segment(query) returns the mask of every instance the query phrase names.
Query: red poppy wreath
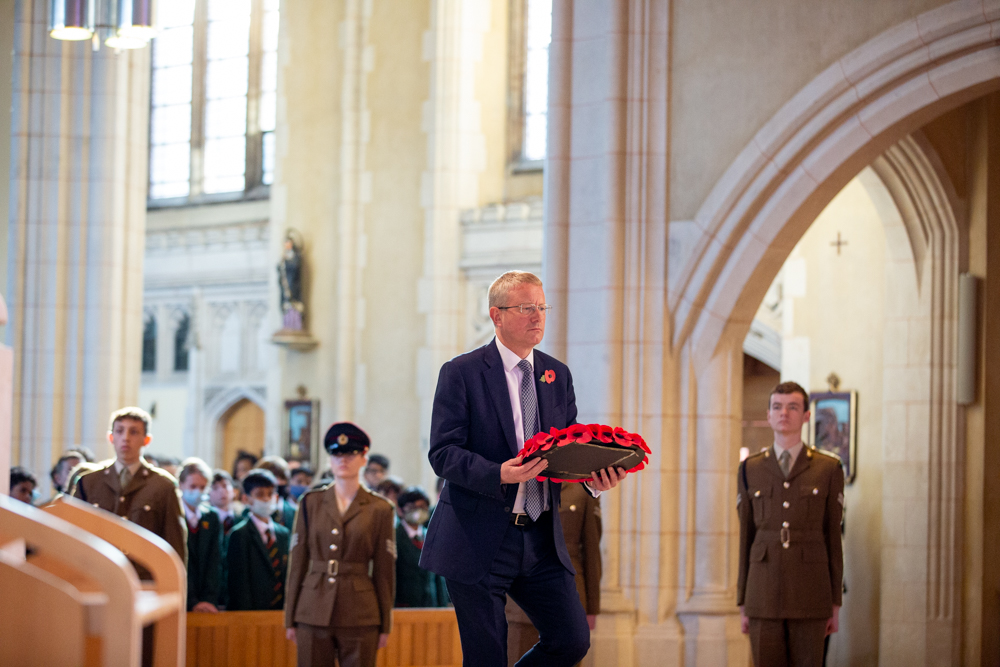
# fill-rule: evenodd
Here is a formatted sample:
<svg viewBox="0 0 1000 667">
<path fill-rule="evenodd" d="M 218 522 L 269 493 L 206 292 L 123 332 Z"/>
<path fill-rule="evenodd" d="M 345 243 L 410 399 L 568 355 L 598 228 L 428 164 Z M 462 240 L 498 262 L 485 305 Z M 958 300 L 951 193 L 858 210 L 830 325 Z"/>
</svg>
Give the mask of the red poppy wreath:
<svg viewBox="0 0 1000 667">
<path fill-rule="evenodd" d="M 597 424 L 576 424 L 560 430 L 554 428 L 548 433 L 540 432 L 526 442 L 518 455 L 530 460 L 541 457 L 548 460 L 549 464 L 545 471 L 546 475 L 536 478 L 541 481 L 548 479 L 555 482 L 583 482 L 591 479 L 591 473 L 611 467 L 622 468 L 629 474 L 643 469 L 651 452 L 643 438 L 639 434 L 630 433 L 621 428 Z"/>
</svg>

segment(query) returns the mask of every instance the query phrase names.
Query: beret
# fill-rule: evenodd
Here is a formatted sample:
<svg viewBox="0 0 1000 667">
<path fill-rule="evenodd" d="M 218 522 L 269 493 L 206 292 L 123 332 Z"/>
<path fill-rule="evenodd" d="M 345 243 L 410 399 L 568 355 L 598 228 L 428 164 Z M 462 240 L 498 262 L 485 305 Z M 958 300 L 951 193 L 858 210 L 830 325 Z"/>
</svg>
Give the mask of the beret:
<svg viewBox="0 0 1000 667">
<path fill-rule="evenodd" d="M 366 433 L 351 422 L 335 423 L 327 431 L 324 438 L 324 446 L 330 455 L 354 452 L 361 452 L 370 447 L 370 440 Z"/>
</svg>

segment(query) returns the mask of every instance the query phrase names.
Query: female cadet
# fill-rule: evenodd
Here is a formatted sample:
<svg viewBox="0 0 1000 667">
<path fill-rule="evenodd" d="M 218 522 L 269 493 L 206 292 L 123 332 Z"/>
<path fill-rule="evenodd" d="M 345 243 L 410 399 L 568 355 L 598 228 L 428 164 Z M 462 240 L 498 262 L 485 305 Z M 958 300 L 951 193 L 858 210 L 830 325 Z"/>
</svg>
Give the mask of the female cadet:
<svg viewBox="0 0 1000 667">
<path fill-rule="evenodd" d="M 324 439 L 335 481 L 331 484 L 307 492 L 301 498 L 291 541 L 285 608 L 286 635 L 297 644 L 298 664 L 302 667 L 334 664 L 335 657 L 342 667 L 371 667 L 375 665 L 377 649 L 387 645 L 395 590 L 395 564 L 396 548 L 392 504 L 360 485 L 359 473 L 366 463 L 370 440 L 360 428 L 350 423 L 338 423 L 330 427 Z"/>
</svg>

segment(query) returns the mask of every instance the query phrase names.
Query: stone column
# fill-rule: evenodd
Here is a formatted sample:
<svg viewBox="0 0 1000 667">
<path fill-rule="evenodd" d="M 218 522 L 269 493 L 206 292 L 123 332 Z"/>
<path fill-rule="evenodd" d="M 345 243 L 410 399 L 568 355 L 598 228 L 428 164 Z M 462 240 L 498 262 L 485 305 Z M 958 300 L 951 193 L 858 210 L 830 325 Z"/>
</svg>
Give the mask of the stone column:
<svg viewBox="0 0 1000 667">
<path fill-rule="evenodd" d="M 742 338 L 733 336 L 723 340 L 713 357 L 703 367 L 692 362 L 689 347 L 682 356 L 683 378 L 681 385 L 683 412 L 680 463 L 680 578 L 682 589 L 676 614 L 684 626 L 685 655 L 692 657 L 697 665 L 746 664 L 746 644 L 740 632 L 736 595 L 739 529 L 736 511 L 736 472 L 742 435 Z"/>
<path fill-rule="evenodd" d="M 0 343 L 0 424 L 11 424 L 13 387 L 12 381 L 13 363 L 13 352 L 10 347 Z M 0 430 L 0 493 L 9 494 L 9 483 L 10 479 L 9 470 L 11 466 L 11 431 L 3 426 Z M 7 324 L 7 309 L 2 295 L 0 295 L 0 326 Z"/>
<path fill-rule="evenodd" d="M 424 115 L 428 149 L 426 167 L 422 174 L 421 201 L 424 212 L 424 267 L 416 291 L 418 311 L 426 317 L 424 340 L 417 357 L 417 393 L 420 403 L 421 458 L 424 462 L 422 480 L 426 488 L 433 488 L 436 479 L 425 459 L 429 444 L 430 421 L 438 370 L 446 362 L 461 352 L 463 280 L 459 264 L 461 232 L 460 212 L 479 205 L 479 174 L 484 170 L 485 140 L 481 130 L 480 109 L 476 96 L 476 67 L 482 56 L 483 36 L 490 28 L 489 3 L 454 0 L 433 0 L 431 11 L 431 28 L 425 35 L 425 59 L 430 62 L 431 72 L 429 96 Z"/>
<path fill-rule="evenodd" d="M 47 1 L 24 0 L 16 4 L 13 97 L 11 190 L 7 256 L 10 321 L 5 334 L 15 351 L 12 460 L 32 469 L 42 481 L 43 495 L 49 490 L 46 474 L 54 457 L 77 442 L 90 446 L 100 457 L 111 453 L 105 437 L 110 410 L 137 401 L 141 358 L 142 276 L 147 178 L 149 81 L 149 49 L 118 54 L 106 48 L 94 53 L 89 43 L 63 43 L 47 37 Z"/>
<path fill-rule="evenodd" d="M 667 303 L 667 210 L 669 99 L 667 74 L 669 54 L 669 2 L 607 2 L 601 3 L 554 2 L 550 69 L 551 153 L 546 166 L 546 294 L 566 315 L 550 320 L 545 347 L 564 351 L 574 377 L 581 420 L 614 424 L 644 434 L 653 452 L 646 470 L 628 477 L 619 488 L 602 497 L 604 524 L 602 612 L 592 639 L 595 664 L 644 665 L 678 665 L 683 663 L 683 630 L 675 614 L 678 601 L 678 437 L 678 357 L 671 349 Z"/>
<path fill-rule="evenodd" d="M 552 30 L 549 50 L 547 140 L 544 174 L 543 281 L 547 301 L 557 306 L 547 317 L 545 343 L 546 350 L 558 359 L 566 359 L 568 252 L 572 144 L 571 140 L 573 85 L 573 0 L 554 0 L 552 4 Z"/>
</svg>

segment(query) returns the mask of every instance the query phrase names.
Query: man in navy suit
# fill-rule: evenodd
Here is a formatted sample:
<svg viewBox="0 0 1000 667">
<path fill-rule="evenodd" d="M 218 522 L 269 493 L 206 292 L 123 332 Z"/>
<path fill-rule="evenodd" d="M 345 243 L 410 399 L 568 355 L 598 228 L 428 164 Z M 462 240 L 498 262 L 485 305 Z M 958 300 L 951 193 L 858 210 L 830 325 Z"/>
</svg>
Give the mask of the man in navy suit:
<svg viewBox="0 0 1000 667">
<path fill-rule="evenodd" d="M 568 555 L 559 518 L 560 484 L 535 480 L 548 464 L 539 458 L 526 465 L 515 455 L 535 433 L 576 423 L 577 412 L 571 375 L 566 365 L 534 349 L 543 338 L 547 307 L 541 281 L 531 273 L 512 271 L 501 275 L 489 288 L 489 307 L 497 338 L 485 346 L 446 363 L 441 369 L 433 406 L 429 459 L 436 474 L 446 480 L 422 549 L 420 566 L 445 577 L 457 614 L 465 666 L 507 666 L 507 626 L 504 610 L 508 593 L 526 613 L 539 632 L 539 641 L 516 665 L 556 666 L 576 664 L 589 650 L 589 627 L 575 587 L 573 566 Z M 588 485 L 594 496 L 617 485 L 625 471 L 608 469 L 594 474 Z"/>
</svg>

